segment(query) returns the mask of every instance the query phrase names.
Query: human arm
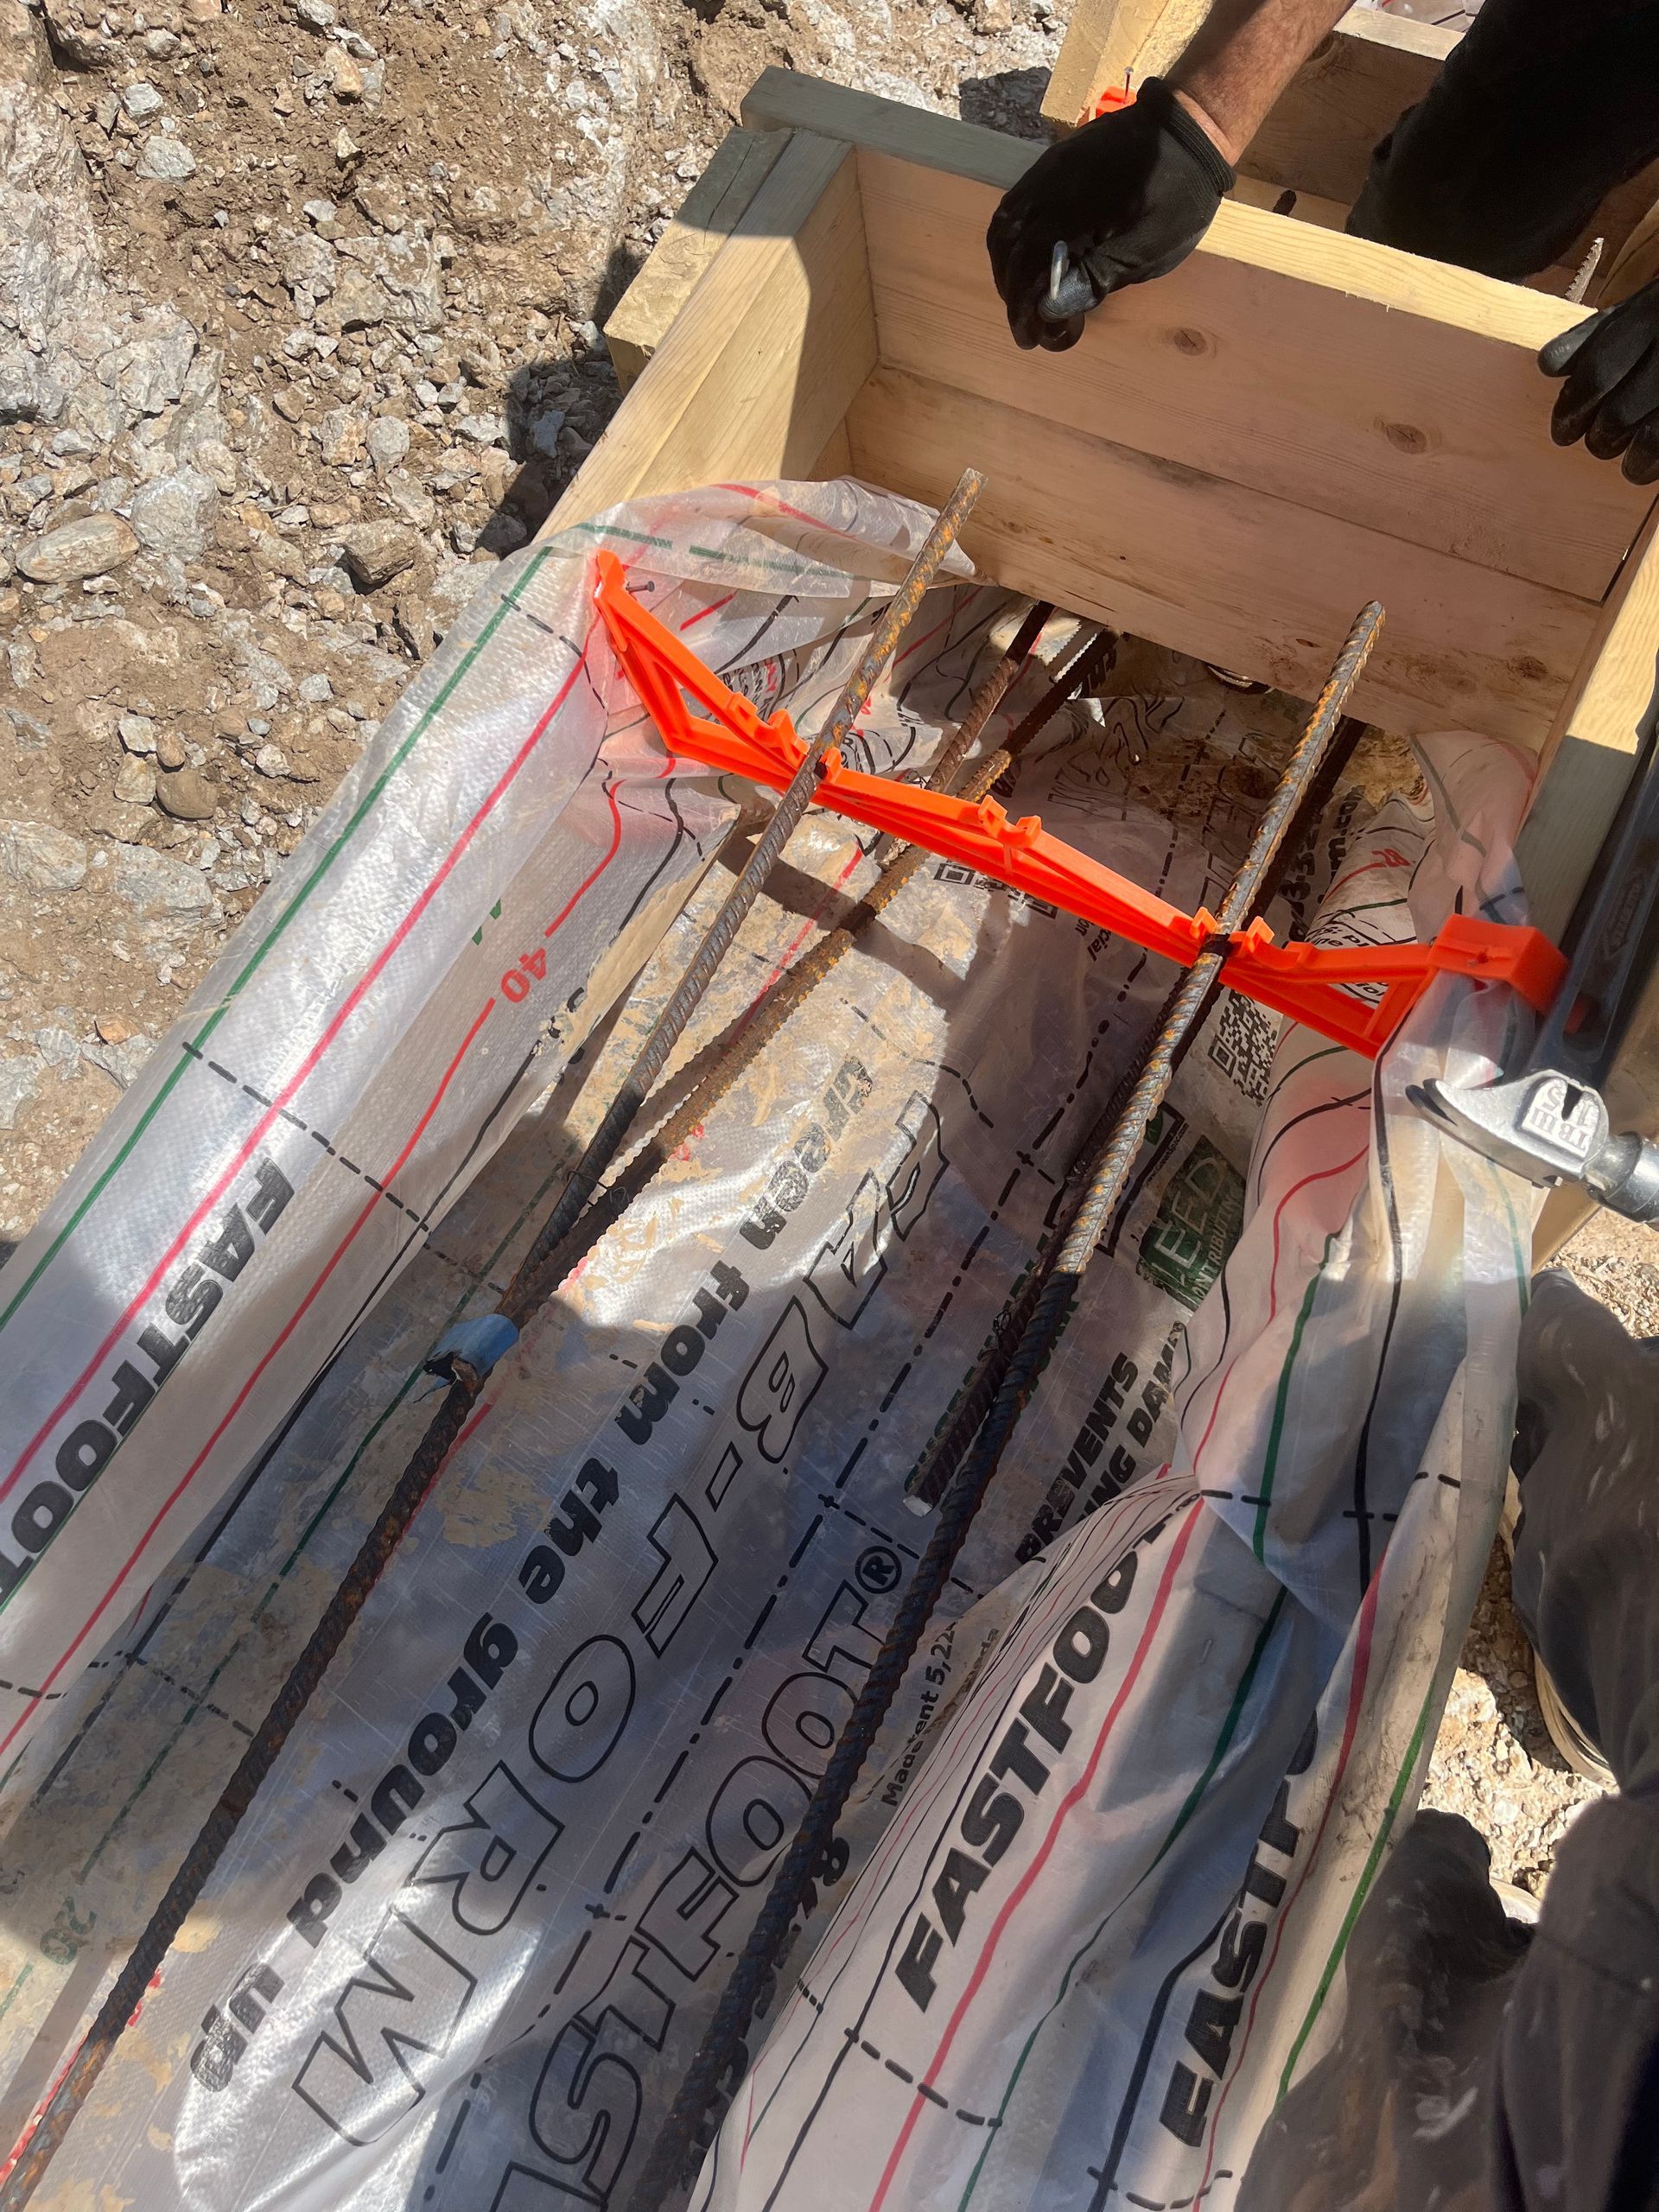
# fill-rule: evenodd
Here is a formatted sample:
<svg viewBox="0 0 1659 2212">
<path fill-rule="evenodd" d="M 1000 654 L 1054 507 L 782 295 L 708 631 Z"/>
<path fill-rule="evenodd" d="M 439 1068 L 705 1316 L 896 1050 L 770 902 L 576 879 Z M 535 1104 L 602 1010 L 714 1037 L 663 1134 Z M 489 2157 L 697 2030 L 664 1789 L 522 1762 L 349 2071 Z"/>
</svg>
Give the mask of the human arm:
<svg viewBox="0 0 1659 2212">
<path fill-rule="evenodd" d="M 1041 156 L 1004 198 L 987 232 L 993 273 L 1017 344 L 1062 351 L 1081 334 L 1082 314 L 1053 320 L 1043 314 L 1054 246 L 1062 244 L 1076 273 L 1070 292 L 1080 308 L 1092 307 L 1121 286 L 1166 274 L 1195 247 L 1234 180 L 1232 165 L 1302 61 L 1344 10 L 1345 0 L 1218 0 L 1166 80 L 1147 79 L 1132 105 L 1090 122 Z"/>
</svg>

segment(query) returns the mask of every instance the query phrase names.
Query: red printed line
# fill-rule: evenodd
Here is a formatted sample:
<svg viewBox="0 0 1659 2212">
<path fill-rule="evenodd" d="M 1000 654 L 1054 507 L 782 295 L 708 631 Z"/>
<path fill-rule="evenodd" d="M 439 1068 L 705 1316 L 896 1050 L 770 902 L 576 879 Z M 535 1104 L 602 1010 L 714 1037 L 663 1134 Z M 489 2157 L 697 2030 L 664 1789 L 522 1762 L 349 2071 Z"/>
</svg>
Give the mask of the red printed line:
<svg viewBox="0 0 1659 2212">
<path fill-rule="evenodd" d="M 1325 895 L 1325 904 L 1328 904 L 1344 887 L 1369 873 L 1394 871 L 1405 864 L 1397 857 L 1376 861 L 1361 866 L 1338 880 Z M 1340 916 L 1332 915 L 1323 918 L 1337 919 Z"/>
<path fill-rule="evenodd" d="M 1273 1225 L 1273 1265 L 1270 1275 L 1270 1300 L 1268 1326 L 1276 1319 L 1277 1306 L 1276 1272 L 1280 1255 L 1280 1230 L 1282 1214 L 1289 1201 L 1310 1184 L 1344 1173 L 1367 1156 L 1369 1144 L 1351 1158 L 1330 1167 L 1308 1173 L 1284 1192 L 1274 1209 Z M 1193 1472 L 1196 1479 L 1201 1458 L 1210 1440 L 1226 1388 L 1238 1367 L 1240 1358 L 1236 1356 L 1223 1375 L 1205 1428 L 1193 1455 Z"/>
<path fill-rule="evenodd" d="M 1271 1949 L 1254 1993 L 1236 2063 L 1217 2101 L 1202 2182 L 1193 2202 L 1198 2202 L 1208 2189 L 1218 2139 L 1221 2113 L 1234 2082 L 1239 2077 L 1262 1994 L 1274 1967 L 1287 1923 L 1316 1861 L 1325 1829 L 1336 1804 L 1352 1749 L 1368 1676 L 1381 1574 L 1379 1567 L 1367 1591 L 1357 1620 L 1354 1673 L 1337 1764 L 1322 1814 L 1301 1874 L 1276 1920 Z"/>
<path fill-rule="evenodd" d="M 558 931 L 579 902 L 614 858 L 621 839 L 621 826 L 613 785 L 608 779 L 604 786 L 604 794 L 608 804 L 612 826 L 610 844 L 602 856 L 551 922 L 544 927 L 544 938 L 551 938 Z M 671 753 L 662 773 L 664 777 L 672 770 L 676 762 Z"/>
<path fill-rule="evenodd" d="M 732 603 L 738 594 L 733 592 L 697 612 L 679 626 L 681 635 Z"/>
<path fill-rule="evenodd" d="M 102 1367 L 110 1352 L 286 1107 L 305 1083 L 413 929 L 525 762 L 568 696 L 585 660 L 591 621 L 579 657 L 565 681 L 435 874 L 355 986 L 288 1084 L 283 1088 L 111 1329 L 81 1375 L 35 1433 L 0 1485 L 0 1500 L 4 1498 L 20 1478 L 43 1442 Z"/>
<path fill-rule="evenodd" d="M 851 540 L 854 533 L 808 513 L 778 497 L 772 489 L 735 482 L 723 482 L 715 488 L 733 492 L 756 501 L 763 506 L 791 518 L 828 535 Z"/>
<path fill-rule="evenodd" d="M 90 1619 L 40 1686 L 43 1694 L 101 1614 L 182 1490 L 193 1479 L 272 1358 L 276 1356 L 378 1204 L 378 1195 L 371 1198 L 286 1325 L 251 1372 L 238 1395 L 174 1492 L 161 1508 Z M 467 1052 L 496 1003 L 492 996 L 468 1032 L 424 1114 L 391 1169 L 378 1180 L 388 1187 L 420 1139 Z M 608 851 L 546 932 L 550 937 L 614 856 L 620 842 L 620 824 L 613 796 L 611 810 L 618 830 Z M 38 1698 L 29 1705 L 0 1745 L 0 1758 L 39 1701 Z M 458 1437 L 457 1445 L 470 1435 L 489 1409 L 489 1401 L 481 1405 Z M 663 772 L 665 776 L 675 764 L 671 757 Z"/>
<path fill-rule="evenodd" d="M 221 1419 L 153 1518 L 98 1605 L 51 1669 L 0 1744 L 0 1758 L 35 1710 L 48 1690 L 99 1621 L 170 1510 L 194 1478 L 265 1371 L 288 1340 L 380 1201 L 378 1193 L 372 1193 L 339 1245 L 291 1316 L 246 1378 Z M 495 1006 L 493 996 L 480 1013 L 448 1065 L 437 1089 L 391 1167 L 378 1179 L 388 1187 L 418 1143 L 466 1055 Z"/>
<path fill-rule="evenodd" d="M 1201 1500 L 1190 1507 L 1166 1565 L 1131 1662 L 1106 1715 L 1085 1769 L 1058 1807 L 1042 1843 L 998 1913 L 971 1974 L 956 2005 L 920 2086 L 933 2088 L 957 2031 L 981 1987 L 1000 1941 L 1013 1916 L 1038 1880 L 1069 1815 L 1091 1787 L 1106 1742 L 1141 1671 L 1166 1609 L 1175 1577 L 1203 1509 Z M 868 2211 L 880 2212 L 925 2101 L 919 2093 L 914 2096 Z"/>
</svg>

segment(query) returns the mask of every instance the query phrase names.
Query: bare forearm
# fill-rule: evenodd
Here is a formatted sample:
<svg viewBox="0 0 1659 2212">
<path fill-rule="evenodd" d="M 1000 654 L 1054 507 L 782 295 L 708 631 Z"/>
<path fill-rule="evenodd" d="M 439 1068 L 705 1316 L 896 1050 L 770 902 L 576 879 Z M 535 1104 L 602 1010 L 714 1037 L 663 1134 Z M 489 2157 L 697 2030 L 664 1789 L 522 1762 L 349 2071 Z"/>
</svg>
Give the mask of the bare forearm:
<svg viewBox="0 0 1659 2212">
<path fill-rule="evenodd" d="M 1173 91 L 1215 141 L 1229 161 L 1235 163 L 1298 68 L 1346 10 L 1350 0 L 1216 0 L 1209 16 L 1167 77 Z"/>
</svg>

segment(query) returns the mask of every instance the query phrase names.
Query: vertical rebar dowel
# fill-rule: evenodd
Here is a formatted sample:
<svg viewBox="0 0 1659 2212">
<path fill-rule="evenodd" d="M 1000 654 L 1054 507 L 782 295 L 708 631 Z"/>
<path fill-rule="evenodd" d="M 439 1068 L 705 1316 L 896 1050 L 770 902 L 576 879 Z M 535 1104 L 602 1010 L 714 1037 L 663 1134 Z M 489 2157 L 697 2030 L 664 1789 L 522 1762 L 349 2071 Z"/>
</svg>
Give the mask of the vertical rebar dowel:
<svg viewBox="0 0 1659 2212">
<path fill-rule="evenodd" d="M 972 468 L 966 470 L 930 530 L 904 581 L 889 601 L 831 715 L 810 744 L 753 850 L 614 1096 L 551 1212 L 522 1261 L 499 1310 L 520 1326 L 527 1313 L 522 1288 L 569 1232 L 588 1202 L 617 1152 L 794 830 L 811 802 L 824 756 L 849 736 L 879 676 L 957 538 L 960 527 L 978 498 L 985 479 Z"/>
<path fill-rule="evenodd" d="M 709 2105 L 743 2044 L 760 1992 L 774 1970 L 813 1868 L 821 1859 L 1014 1428 L 1071 1311 L 1077 1288 L 1152 1118 L 1168 1086 L 1179 1044 L 1195 1026 L 1218 982 L 1227 949 L 1219 942 L 1194 962 L 1173 993 L 1166 1019 L 1144 1051 L 1139 1077 L 1090 1174 L 1049 1277 L 1040 1288 L 982 1427 L 945 1493 L 928 1544 L 791 1844 L 775 1872 L 768 1892 L 631 2198 L 632 2212 L 655 2212 L 677 2180 Z M 1237 927 L 1254 899 L 1300 800 L 1313 784 L 1383 617 L 1373 601 L 1358 616 L 1222 906 L 1217 934 Z"/>
</svg>

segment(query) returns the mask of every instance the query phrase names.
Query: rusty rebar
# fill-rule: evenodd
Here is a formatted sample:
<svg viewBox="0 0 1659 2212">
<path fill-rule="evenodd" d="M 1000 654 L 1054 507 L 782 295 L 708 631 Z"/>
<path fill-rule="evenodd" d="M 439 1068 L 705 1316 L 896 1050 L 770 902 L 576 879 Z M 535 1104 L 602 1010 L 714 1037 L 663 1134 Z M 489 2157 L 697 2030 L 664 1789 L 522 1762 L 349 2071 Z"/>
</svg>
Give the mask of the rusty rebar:
<svg viewBox="0 0 1659 2212">
<path fill-rule="evenodd" d="M 1167 1089 L 1177 1046 L 1196 1026 L 1218 983 L 1226 949 L 1218 942 L 1193 963 L 1175 989 L 1168 1019 L 1144 1047 L 1125 1109 L 1108 1134 L 979 1436 L 962 1462 L 940 1508 L 926 1548 L 789 1847 L 778 1864 L 764 1902 L 630 2200 L 632 2212 L 655 2212 L 679 2180 L 710 2106 L 744 2045 L 760 1992 L 774 1976 L 813 1870 L 833 1840 L 835 1827 L 1018 1421 L 1075 1304 L 1077 1291 L 1151 1119 Z M 1248 912 L 1301 799 L 1314 782 L 1342 711 L 1381 625 L 1382 609 L 1373 601 L 1357 620 L 1222 906 L 1220 925 L 1235 929 Z"/>
<path fill-rule="evenodd" d="M 22 2212 L 300 1717 L 443 1465 L 481 1389 L 483 1377 L 452 1355 L 446 1395 L 219 1799 L 143 1931 L 0 2190 L 0 2212 Z M 812 796 L 821 761 L 847 735 L 982 487 L 984 478 L 969 468 L 936 520 L 818 735 L 639 1056 L 561 1201 L 498 1308 L 519 1326 L 553 1286 L 531 1266 L 584 1169 L 590 1170 L 588 1192 L 619 1145 Z M 610 1150 L 601 1156 L 601 1138 L 611 1130 Z M 534 1277 L 537 1293 L 526 1300 L 524 1287 Z"/>
<path fill-rule="evenodd" d="M 874 884 L 837 927 L 828 932 L 795 962 L 757 1009 L 739 1018 L 698 1054 L 691 1067 L 704 1066 L 679 1106 L 650 1135 L 616 1176 L 543 1256 L 533 1276 L 521 1270 L 523 1296 L 537 1305 L 566 1279 L 641 1195 L 681 1147 L 693 1137 L 709 1114 L 930 857 L 926 849 L 883 838 L 899 847 Z M 978 688 L 961 723 L 930 766 L 925 782 L 932 789 L 957 767 L 1034 647 L 1048 610 L 1039 606 L 1029 613 L 1010 647 Z M 1067 696 L 1079 669 L 1114 641 L 1109 632 L 1096 632 L 1003 747 L 965 779 L 955 794 L 974 804 L 984 798 L 1016 761 L 1015 740 L 1028 746 Z"/>
<path fill-rule="evenodd" d="M 465 1426 L 482 1383 L 468 1369 L 450 1386 L 414 1455 L 410 1459 L 204 1824 L 109 1991 L 73 2060 L 57 2084 L 9 2177 L 0 2185 L 0 2212 L 22 2212 L 252 1802 L 268 1776 L 300 1714 L 317 1688 Z"/>
<path fill-rule="evenodd" d="M 518 1326 L 531 1309 L 524 1303 L 525 1285 L 540 1278 L 548 1257 L 569 1234 L 617 1153 L 786 842 L 810 804 L 825 755 L 848 738 L 879 677 L 954 543 L 986 480 L 969 467 L 936 518 L 903 582 L 893 595 L 830 716 L 810 744 L 755 847 L 613 1099 L 556 1203 L 525 1255 L 499 1308 Z"/>
</svg>

